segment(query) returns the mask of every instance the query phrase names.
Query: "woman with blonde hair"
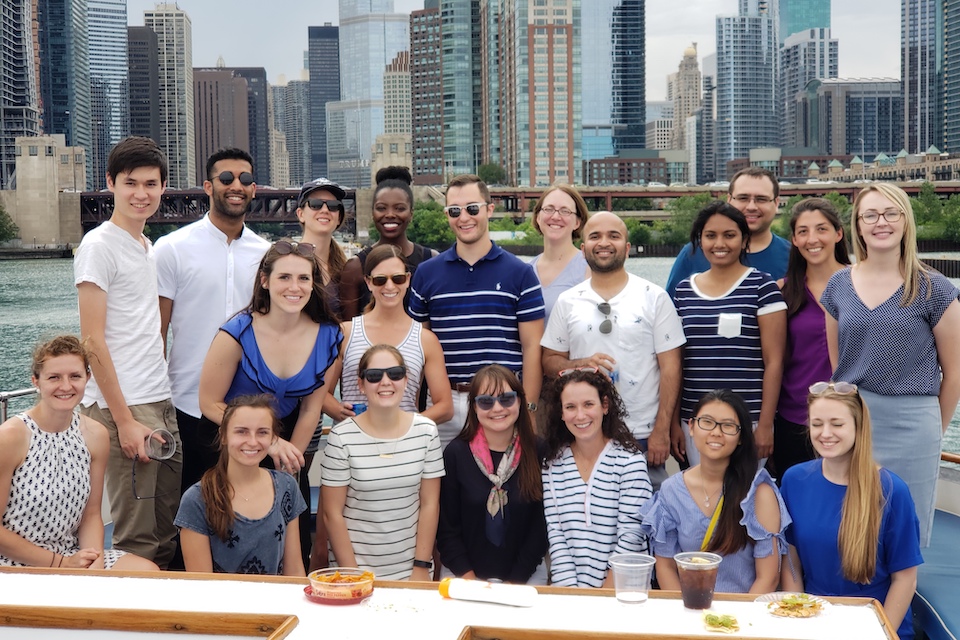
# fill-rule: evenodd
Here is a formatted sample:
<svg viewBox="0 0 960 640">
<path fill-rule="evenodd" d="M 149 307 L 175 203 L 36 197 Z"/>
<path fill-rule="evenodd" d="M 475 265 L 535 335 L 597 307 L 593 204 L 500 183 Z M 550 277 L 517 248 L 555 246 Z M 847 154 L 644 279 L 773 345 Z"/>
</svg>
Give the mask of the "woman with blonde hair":
<svg viewBox="0 0 960 640">
<path fill-rule="evenodd" d="M 908 195 L 893 184 L 876 183 L 865 186 L 854 202 L 851 233 L 857 264 L 833 274 L 820 300 L 827 312 L 826 329 L 834 379 L 855 383 L 874 417 L 873 454 L 877 461 L 900 476 L 910 488 L 920 522 L 922 547 L 930 544 L 942 435 L 949 425 L 960 396 L 960 292 L 951 282 L 918 261 L 916 224 Z"/>
<path fill-rule="evenodd" d="M 781 494 L 793 520 L 786 532 L 791 562 L 784 563 L 781 577 L 783 590 L 830 596 L 850 596 L 874 598 L 882 603 L 886 614 L 902 640 L 913 638 L 913 625 L 910 607 L 916 586 L 917 566 L 923 562 L 919 546 L 919 526 L 909 488 L 894 472 L 877 465 L 872 453 L 871 413 L 855 385 L 847 382 L 817 382 L 809 388 L 809 436 L 819 458 L 792 466 L 783 477 Z"/>
</svg>

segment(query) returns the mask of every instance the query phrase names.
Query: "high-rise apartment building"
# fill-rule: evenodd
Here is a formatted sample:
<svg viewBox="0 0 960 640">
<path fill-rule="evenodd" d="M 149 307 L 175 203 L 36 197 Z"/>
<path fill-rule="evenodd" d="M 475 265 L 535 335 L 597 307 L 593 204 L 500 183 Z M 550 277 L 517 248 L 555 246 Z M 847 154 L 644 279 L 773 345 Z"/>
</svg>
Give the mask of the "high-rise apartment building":
<svg viewBox="0 0 960 640">
<path fill-rule="evenodd" d="M 130 135 L 144 136 L 159 141 L 160 133 L 158 38 L 156 34 L 151 28 L 143 26 L 129 26 L 127 31 L 129 94 Z"/>
<path fill-rule="evenodd" d="M 831 0 L 779 0 L 779 40 L 781 44 L 792 34 L 813 29 L 825 28 L 829 29 L 831 25 Z"/>
<path fill-rule="evenodd" d="M 409 49 L 409 19 L 406 14 L 394 13 L 394 0 L 339 0 L 340 33 L 340 65 L 341 95 L 339 101 L 327 103 L 327 138 L 328 176 L 337 183 L 362 188 L 370 186 L 371 178 L 369 170 L 373 142 L 377 136 L 383 133 L 384 111 L 383 100 L 383 70 L 400 51 Z M 292 144 L 288 130 L 288 147 Z M 293 174 L 293 162 L 291 158 L 291 174 Z"/>
<path fill-rule="evenodd" d="M 228 68 L 193 68 L 195 107 L 194 121 L 196 129 L 196 143 L 195 156 L 198 160 L 194 185 L 201 185 L 209 178 L 205 174 L 206 159 L 219 149 L 233 147 L 250 151 L 250 141 L 247 81 Z"/>
<path fill-rule="evenodd" d="M 91 106 L 91 151 L 86 164 L 90 167 L 92 189 L 98 191 L 105 188 L 106 163 L 110 151 L 114 145 L 129 134 L 130 128 L 129 105 L 130 105 L 127 36 L 127 13 L 126 0 L 87 0 Z"/>
<path fill-rule="evenodd" d="M 16 168 L 16 138 L 23 136 L 36 136 L 40 134 L 39 87 L 39 44 L 36 38 L 34 0 L 0 0 L 0 75 L 4 80 L 0 85 L 0 122 L 4 123 L 0 131 L 0 188 L 7 190 L 12 189 Z"/>
<path fill-rule="evenodd" d="M 39 73 L 42 127 L 46 134 L 61 134 L 65 136 L 67 146 L 81 146 L 89 158 L 92 153 L 90 75 L 87 9 L 87 0 L 37 0 L 37 33 L 39 41 L 40 65 Z M 86 181 L 90 183 L 92 176 L 92 163 L 88 163 Z"/>
<path fill-rule="evenodd" d="M 803 99 L 804 107 L 801 111 L 807 113 L 808 140 L 823 154 L 829 156 L 860 155 L 864 159 L 871 158 L 882 152 L 892 156 L 903 148 L 903 99 L 899 80 L 886 78 L 864 78 L 848 79 L 835 78 L 811 82 Z"/>
<path fill-rule="evenodd" d="M 944 67 L 944 0 L 902 0 L 901 17 L 901 80 L 903 87 L 904 111 L 904 138 L 908 153 L 924 152 L 932 145 L 944 150 Z"/>
<path fill-rule="evenodd" d="M 441 26 L 439 0 L 426 0 L 423 10 L 413 11 L 410 17 L 410 62 L 412 171 L 415 182 L 419 184 L 443 184 L 443 112 L 441 58 Z"/>
<path fill-rule="evenodd" d="M 254 162 L 254 175 L 258 184 L 270 184 L 270 164 L 271 148 L 269 139 L 268 88 L 266 70 L 262 67 L 232 67 L 227 69 L 232 72 L 236 78 L 241 78 L 246 81 L 247 91 L 247 106 L 248 120 L 247 127 L 249 134 L 249 150 Z M 205 163 L 206 157 L 198 156 L 199 163 Z"/>
<path fill-rule="evenodd" d="M 670 140 L 670 149 L 687 149 L 687 138 L 685 130 L 688 118 L 701 106 L 701 89 L 702 79 L 698 63 L 696 43 L 686 48 L 676 76 L 672 98 L 674 107 L 673 127 Z"/>
<path fill-rule="evenodd" d="M 724 168 L 731 159 L 747 157 L 750 149 L 778 146 L 780 139 L 777 101 L 779 94 L 777 80 L 779 67 L 778 4 L 776 0 L 739 0 L 739 13 L 735 16 L 718 16 L 716 23 L 717 61 L 716 93 L 717 103 L 717 163 Z"/>
<path fill-rule="evenodd" d="M 838 41 L 832 38 L 829 28 L 822 27 L 809 29 L 789 35 L 783 42 L 781 53 L 781 70 L 780 74 L 782 130 L 781 145 L 787 147 L 803 147 L 803 114 L 797 111 L 797 96 L 802 94 L 810 80 L 836 78 L 838 74 Z"/>
<path fill-rule="evenodd" d="M 167 155 L 169 166 L 169 186 L 173 188 L 187 188 L 195 184 L 196 174 L 194 107 L 194 90 L 192 56 L 192 25 L 188 14 L 175 3 L 158 3 L 155 8 L 144 12 L 145 25 L 154 31 L 158 38 L 160 137 L 158 143 Z"/>
<path fill-rule="evenodd" d="M 944 26 L 943 85 L 944 91 L 943 110 L 944 144 L 942 150 L 953 152 L 960 152 L 960 0 L 944 0 L 943 8 L 944 14 Z"/>
<path fill-rule="evenodd" d="M 440 19 L 443 126 L 442 138 L 445 173 L 452 175 L 475 172 L 483 152 L 482 145 L 491 145 L 490 136 L 484 136 L 484 120 L 497 117 L 489 113 L 485 118 L 485 109 L 500 98 L 496 87 L 485 86 L 489 83 L 497 84 L 496 66 L 499 47 L 490 44 L 497 41 L 496 22 L 493 18 L 486 22 L 487 29 L 482 28 L 481 8 L 496 17 L 499 2 L 468 0 L 440 0 Z M 487 71 L 483 71 L 483 56 L 491 57 Z M 500 126 L 498 121 L 491 126 Z"/>
<path fill-rule="evenodd" d="M 310 175 L 315 178 L 328 176 L 326 103 L 340 100 L 340 28 L 327 23 L 322 26 L 308 26 L 308 65 L 310 89 L 310 128 L 311 166 Z"/>
<path fill-rule="evenodd" d="M 384 133 L 391 135 L 411 135 L 411 79 L 409 51 L 401 51 L 385 69 L 383 78 L 384 90 Z"/>
</svg>

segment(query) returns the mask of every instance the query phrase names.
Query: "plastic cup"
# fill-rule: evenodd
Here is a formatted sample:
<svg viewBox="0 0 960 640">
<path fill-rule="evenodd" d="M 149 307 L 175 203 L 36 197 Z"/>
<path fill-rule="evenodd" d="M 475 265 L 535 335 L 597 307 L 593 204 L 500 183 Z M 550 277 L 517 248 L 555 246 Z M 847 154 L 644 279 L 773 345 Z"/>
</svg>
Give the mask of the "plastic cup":
<svg viewBox="0 0 960 640">
<path fill-rule="evenodd" d="M 172 433 L 163 428 L 152 431 L 150 435 L 145 438 L 145 449 L 149 458 L 153 460 L 166 460 L 172 457 L 176 451 L 176 441 Z"/>
<path fill-rule="evenodd" d="M 721 556 L 713 553 L 703 552 L 684 552 L 673 556 L 677 565 L 683 603 L 687 609 L 698 610 L 709 609 L 712 604 L 718 568 L 722 560 Z"/>
<path fill-rule="evenodd" d="M 618 601 L 625 604 L 639 604 L 647 602 L 655 560 L 650 555 L 635 553 L 626 553 L 612 555 L 609 561 L 613 571 L 616 596 Z"/>
</svg>

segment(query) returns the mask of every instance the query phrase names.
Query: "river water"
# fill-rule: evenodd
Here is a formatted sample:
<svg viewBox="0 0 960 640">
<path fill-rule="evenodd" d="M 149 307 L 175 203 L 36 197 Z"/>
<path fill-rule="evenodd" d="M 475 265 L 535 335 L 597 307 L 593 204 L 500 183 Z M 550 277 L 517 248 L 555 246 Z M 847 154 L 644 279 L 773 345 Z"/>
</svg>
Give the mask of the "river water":
<svg viewBox="0 0 960 640">
<path fill-rule="evenodd" d="M 72 260 L 66 259 L 0 261 L 0 392 L 30 387 L 30 353 L 37 343 L 63 333 L 77 333 L 79 329 L 76 291 L 73 282 Z M 628 270 L 662 286 L 666 284 L 673 258 L 629 258 L 626 266 Z M 954 418 L 946 435 L 944 451 L 960 452 L 960 412 Z M 11 401 L 11 411 L 28 406 L 32 400 Z"/>
</svg>

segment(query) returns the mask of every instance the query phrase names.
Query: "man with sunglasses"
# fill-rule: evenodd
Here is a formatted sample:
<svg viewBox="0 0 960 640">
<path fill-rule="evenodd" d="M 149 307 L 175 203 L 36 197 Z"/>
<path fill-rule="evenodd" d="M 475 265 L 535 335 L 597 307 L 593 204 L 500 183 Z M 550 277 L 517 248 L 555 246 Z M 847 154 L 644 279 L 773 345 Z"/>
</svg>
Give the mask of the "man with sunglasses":
<svg viewBox="0 0 960 640">
<path fill-rule="evenodd" d="M 445 209 L 448 222 L 456 237 L 456 243 L 449 249 L 420 265 L 413 278 L 409 312 L 412 317 L 434 331 L 440 341 L 453 394 L 454 416 L 450 421 L 438 425 L 442 447 L 446 446 L 462 429 L 467 413 L 467 399 L 471 380 L 479 369 L 490 364 L 500 364 L 520 375 L 529 409 L 535 411 L 542 381 L 540 354 L 540 340 L 543 334 L 544 305 L 540 284 L 531 266 L 497 246 L 490 238 L 488 225 L 494 210 L 487 186 L 477 175 L 465 174 L 453 178 L 448 184 Z"/>
<path fill-rule="evenodd" d="M 626 271 L 624 266 L 629 250 L 627 228 L 620 218 L 610 212 L 597 212 L 584 225 L 582 250 L 591 273 L 590 279 L 560 294 L 542 340 L 544 374 L 552 377 L 570 369 L 586 368 L 603 371 L 613 378 L 627 411 L 626 422 L 646 453 L 649 477 L 655 491 L 667 476 L 664 465 L 670 453 L 670 427 L 681 389 L 682 366 L 681 347 L 686 342 L 681 321 L 667 293 L 658 286 Z"/>
<path fill-rule="evenodd" d="M 751 233 L 745 261 L 747 265 L 769 274 L 776 280 L 785 277 L 791 243 L 771 232 L 771 226 L 777 214 L 779 205 L 779 185 L 774 174 L 768 170 L 758 167 L 749 167 L 736 173 L 729 184 L 727 202 L 743 213 Z M 694 274 L 708 270 L 710 265 L 701 249 L 692 250 L 692 243 L 687 243 L 678 254 L 668 279 L 666 290 L 672 298 L 680 282 Z"/>
<path fill-rule="evenodd" d="M 198 482 L 205 471 L 217 463 L 216 431 L 202 432 L 198 392 L 200 373 L 210 343 L 224 322 L 249 304 L 260 261 L 271 244 L 245 226 L 245 217 L 256 189 L 253 173 L 253 159 L 246 151 L 236 148 L 225 148 L 217 151 L 207 159 L 204 190 L 210 200 L 209 212 L 202 218 L 159 239 L 156 246 L 161 333 L 166 341 L 168 328 L 172 328 L 172 341 L 169 351 L 169 374 L 183 446 L 183 465 L 181 492 Z"/>
</svg>

